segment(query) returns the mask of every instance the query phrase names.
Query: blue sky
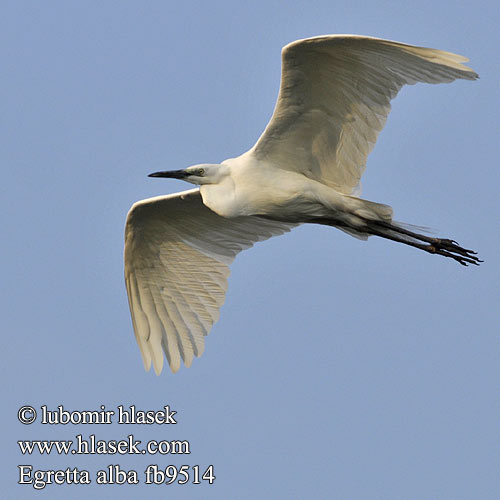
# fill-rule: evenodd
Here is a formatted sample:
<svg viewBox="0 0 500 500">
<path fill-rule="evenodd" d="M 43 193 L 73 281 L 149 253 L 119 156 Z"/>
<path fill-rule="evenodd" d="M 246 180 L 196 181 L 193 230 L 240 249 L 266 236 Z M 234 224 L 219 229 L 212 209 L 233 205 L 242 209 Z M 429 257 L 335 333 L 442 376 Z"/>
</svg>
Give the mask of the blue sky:
<svg viewBox="0 0 500 500">
<path fill-rule="evenodd" d="M 342 0 L 303 2 L 221 2 L 118 1 L 96 2 L 4 2 L 0 30 L 2 113 L 0 123 L 2 178 L 2 293 L 4 347 L 2 351 L 2 485 L 6 498 L 186 498 L 320 498 L 397 500 L 499 498 L 500 431 L 498 306 L 499 292 L 498 155 L 499 9 L 496 2 L 375 2 Z M 480 252 L 486 262 L 479 268 L 464 268 L 452 261 L 374 238 L 363 243 L 331 228 L 304 227 L 243 252 L 233 264 L 226 304 L 207 342 L 205 355 L 175 375 L 165 371 L 160 377 L 144 372 L 130 321 L 122 270 L 123 230 L 126 212 L 134 201 L 187 188 L 181 182 L 147 178 L 149 172 L 204 162 L 219 162 L 251 148 L 270 117 L 278 91 L 281 47 L 294 39 L 329 33 L 365 34 L 452 51 L 469 57 L 481 80 L 450 85 L 405 87 L 397 99 L 363 177 L 363 197 L 394 206 L 397 220 L 427 226 Z M 78 434 L 95 434 L 98 439 L 190 440 L 189 456 L 22 456 L 16 441 L 31 439 L 73 439 Z M 16 412 L 24 404 L 82 410 L 134 405 L 143 410 L 161 410 L 165 404 L 177 412 L 177 425 L 21 425 Z M 77 467 L 94 473 L 110 464 L 137 470 L 142 483 L 134 486 L 48 486 L 42 491 L 17 484 L 19 463 L 43 470 Z M 145 486 L 142 473 L 148 464 L 170 465 L 214 465 L 216 480 L 213 485 Z"/>
</svg>

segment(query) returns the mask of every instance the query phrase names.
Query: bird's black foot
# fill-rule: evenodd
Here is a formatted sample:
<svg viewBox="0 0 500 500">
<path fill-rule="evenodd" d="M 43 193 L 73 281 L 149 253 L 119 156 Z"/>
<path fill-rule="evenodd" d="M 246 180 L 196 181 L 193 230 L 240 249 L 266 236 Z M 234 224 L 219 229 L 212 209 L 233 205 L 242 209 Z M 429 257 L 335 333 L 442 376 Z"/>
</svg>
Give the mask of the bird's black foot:
<svg viewBox="0 0 500 500">
<path fill-rule="evenodd" d="M 454 259 L 462 265 L 466 266 L 470 264 L 479 265 L 482 261 L 476 256 L 477 252 L 461 247 L 456 241 L 449 239 L 429 238 L 430 241 L 428 245 L 423 245 L 420 247 L 430 253 L 437 254 Z"/>
<path fill-rule="evenodd" d="M 468 266 L 469 264 L 478 265 L 483 261 L 478 258 L 476 252 L 462 247 L 454 240 L 450 239 L 438 238 L 432 237 L 414 232 L 400 225 L 391 222 L 366 220 L 367 228 L 367 232 L 385 238 L 418 248 L 432 254 L 436 254 L 451 258 L 458 262 L 464 266 Z"/>
</svg>

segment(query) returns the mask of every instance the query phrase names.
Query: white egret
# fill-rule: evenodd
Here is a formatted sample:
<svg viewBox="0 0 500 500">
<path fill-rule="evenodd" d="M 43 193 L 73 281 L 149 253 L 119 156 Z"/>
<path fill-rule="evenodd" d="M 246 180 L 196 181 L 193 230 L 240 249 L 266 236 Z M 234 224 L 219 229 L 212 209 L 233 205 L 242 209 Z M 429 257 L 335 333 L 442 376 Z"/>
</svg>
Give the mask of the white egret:
<svg viewBox="0 0 500 500">
<path fill-rule="evenodd" d="M 220 164 L 199 164 L 180 170 L 152 173 L 151 177 L 177 178 L 198 185 L 198 189 L 136 202 L 128 214 L 125 238 L 125 277 L 134 329 L 145 367 L 149 371 L 152 362 L 157 375 L 162 371 L 164 353 L 173 372 L 178 370 L 182 360 L 187 367 L 204 349 L 204 339 L 217 319 L 226 291 L 230 265 L 237 254 L 255 243 L 286 232 L 301 223 L 316 223 L 335 227 L 361 239 L 376 235 L 453 259 L 464 265 L 481 263 L 473 251 L 462 248 L 453 240 L 435 238 L 413 232 L 407 227 L 392 221 L 392 207 L 358 198 L 357 189 L 369 153 L 373 147 L 390 111 L 390 102 L 404 84 L 450 82 L 456 79 L 474 80 L 479 76 L 463 63 L 469 59 L 452 53 L 369 37 L 346 35 L 316 37 L 297 41 L 283 47 L 281 84 L 277 103 L 271 121 L 252 149 L 238 157 L 225 160 Z"/>
</svg>

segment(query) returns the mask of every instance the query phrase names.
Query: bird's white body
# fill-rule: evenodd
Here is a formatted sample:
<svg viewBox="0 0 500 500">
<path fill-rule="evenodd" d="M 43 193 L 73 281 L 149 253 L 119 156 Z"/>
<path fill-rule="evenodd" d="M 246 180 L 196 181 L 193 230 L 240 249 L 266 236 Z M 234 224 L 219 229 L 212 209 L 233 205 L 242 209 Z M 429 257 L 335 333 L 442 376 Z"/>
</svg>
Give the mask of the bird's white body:
<svg viewBox="0 0 500 500">
<path fill-rule="evenodd" d="M 203 184 L 199 187 L 204 204 L 219 215 L 226 217 L 232 217 L 254 215 L 280 216 L 287 218 L 303 214 L 303 209 L 315 211 L 322 208 L 327 196 L 331 196 L 330 203 L 341 203 L 342 195 L 318 182 L 310 179 L 299 173 L 281 169 L 271 163 L 256 159 L 251 151 L 239 157 L 226 160 L 221 164 L 223 170 L 228 171 L 219 184 Z M 320 201 L 321 197 L 326 198 Z"/>
<path fill-rule="evenodd" d="M 373 219 L 380 218 L 386 221 L 392 214 L 392 209 L 386 205 L 366 201 L 349 195 L 345 195 L 328 186 L 306 176 L 299 172 L 283 169 L 273 163 L 257 159 L 251 150 L 241 156 L 223 161 L 221 165 L 216 165 L 217 177 L 215 183 L 201 181 L 200 192 L 204 204 L 220 216 L 229 218 L 243 216 L 260 215 L 287 222 L 302 223 L 311 218 L 336 218 L 350 221 L 351 225 L 362 224 L 357 215 Z"/>
<path fill-rule="evenodd" d="M 468 59 L 456 54 L 368 37 L 337 35 L 299 40 L 284 47 L 282 54 L 282 75 L 280 91 L 272 119 L 253 148 L 239 157 L 226 160 L 217 165 L 201 164 L 177 171 L 151 174 L 156 177 L 176 177 L 198 185 L 200 189 L 141 201 L 135 204 L 128 214 L 125 239 L 125 275 L 134 328 L 146 369 L 153 364 L 158 374 L 163 368 L 163 351 L 173 372 L 178 371 L 182 359 L 188 367 L 194 356 L 200 356 L 204 348 L 204 338 L 218 317 L 227 286 L 230 265 L 237 253 L 257 242 L 288 231 L 300 223 L 316 223 L 336 227 L 362 239 L 376 235 L 452 258 L 465 265 L 480 263 L 472 251 L 464 249 L 451 240 L 441 240 L 414 233 L 392 222 L 392 207 L 358 198 L 359 184 L 371 151 L 390 111 L 390 103 L 403 85 L 420 82 L 441 83 L 461 79 L 475 80 L 477 74 L 462 63 Z"/>
</svg>

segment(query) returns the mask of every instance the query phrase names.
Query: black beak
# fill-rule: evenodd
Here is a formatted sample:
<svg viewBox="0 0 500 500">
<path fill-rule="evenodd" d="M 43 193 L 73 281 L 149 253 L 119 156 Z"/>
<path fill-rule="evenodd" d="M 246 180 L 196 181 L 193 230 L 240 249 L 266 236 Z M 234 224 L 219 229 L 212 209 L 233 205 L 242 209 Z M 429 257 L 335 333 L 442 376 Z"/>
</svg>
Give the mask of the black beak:
<svg viewBox="0 0 500 500">
<path fill-rule="evenodd" d="M 167 178 L 184 179 L 190 175 L 189 173 L 184 170 L 175 170 L 171 171 L 162 171 L 149 174 L 148 177 L 160 177 Z"/>
</svg>

